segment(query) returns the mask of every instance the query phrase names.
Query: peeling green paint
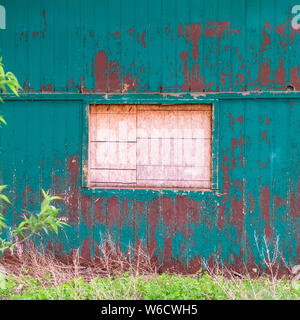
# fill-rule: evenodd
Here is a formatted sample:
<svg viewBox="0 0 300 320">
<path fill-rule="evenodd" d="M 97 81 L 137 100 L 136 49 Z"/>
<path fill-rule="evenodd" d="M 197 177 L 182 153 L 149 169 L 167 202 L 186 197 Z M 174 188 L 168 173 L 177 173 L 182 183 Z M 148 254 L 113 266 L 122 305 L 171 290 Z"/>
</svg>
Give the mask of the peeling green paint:
<svg viewBox="0 0 300 320">
<path fill-rule="evenodd" d="M 95 1 L 69 0 L 37 1 L 4 0 L 1 4 L 6 7 L 7 29 L 0 30 L 1 52 L 7 70 L 12 70 L 23 85 L 24 91 L 19 98 L 9 95 L 2 96 L 7 102 L 0 107 L 8 125 L 0 129 L 1 149 L 1 183 L 8 185 L 12 204 L 6 211 L 6 218 L 11 225 L 24 210 L 29 212 L 37 210 L 41 197 L 40 188 L 49 189 L 64 199 L 58 204 L 71 225 L 51 243 L 42 238 L 42 245 L 62 255 L 70 254 L 79 247 L 82 257 L 93 258 L 106 234 L 110 233 L 123 252 L 140 243 L 149 254 L 154 254 L 165 267 L 174 266 L 196 270 L 203 261 L 214 261 L 240 268 L 244 263 L 250 268 L 256 264 L 263 266 L 263 250 L 268 246 L 273 256 L 278 240 L 278 251 L 288 265 L 299 264 L 300 209 L 299 158 L 300 84 L 298 55 L 300 44 L 299 32 L 290 28 L 291 6 L 285 1 L 239 1 L 223 2 L 212 0 L 208 7 L 205 1 L 189 0 L 185 6 L 179 1 L 153 1 L 148 5 L 142 1 Z M 214 104 L 213 149 L 213 191 L 98 189 L 86 189 L 85 168 L 87 161 L 88 125 L 87 116 L 88 104 L 155 104 L 210 103 Z M 278 255 L 277 264 L 284 268 L 284 264 Z"/>
</svg>

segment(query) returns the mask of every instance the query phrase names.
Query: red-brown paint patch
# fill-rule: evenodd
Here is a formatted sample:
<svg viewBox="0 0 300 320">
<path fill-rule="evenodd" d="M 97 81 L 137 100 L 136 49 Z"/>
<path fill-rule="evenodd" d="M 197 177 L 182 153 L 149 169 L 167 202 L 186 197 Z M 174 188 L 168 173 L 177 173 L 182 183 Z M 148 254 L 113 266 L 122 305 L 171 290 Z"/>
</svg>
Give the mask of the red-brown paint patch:
<svg viewBox="0 0 300 320">
<path fill-rule="evenodd" d="M 82 195 L 81 202 L 81 213 L 84 219 L 85 224 L 87 225 L 90 230 L 91 226 L 91 197 L 87 195 Z"/>
<path fill-rule="evenodd" d="M 183 36 L 182 29 L 183 31 L 183 27 L 181 22 L 180 25 L 177 29 L 177 36 L 178 38 Z"/>
<path fill-rule="evenodd" d="M 139 85 L 139 78 L 137 74 L 135 77 L 135 79 L 129 71 L 128 73 L 123 76 L 123 86 L 122 91 L 125 92 L 129 90 L 135 90 Z"/>
<path fill-rule="evenodd" d="M 43 12 L 42 16 L 43 15 L 44 26 L 44 30 L 42 32 L 42 37 L 44 38 L 45 37 L 45 33 L 47 28 L 46 15 L 45 10 L 44 8 Z"/>
<path fill-rule="evenodd" d="M 243 155 L 244 146 L 245 138 L 246 137 L 240 137 L 238 141 L 238 143 L 240 147 L 240 154 L 239 158 L 241 167 L 243 168 L 245 165 L 245 159 Z"/>
<path fill-rule="evenodd" d="M 263 217 L 265 221 L 265 225 L 264 229 L 266 237 L 270 240 L 272 236 L 272 229 L 270 223 L 270 217 L 271 211 L 270 213 L 271 208 L 270 201 L 271 198 L 269 189 L 267 188 L 269 187 L 265 187 L 261 190 L 260 195 L 260 204 L 262 216 Z"/>
<path fill-rule="evenodd" d="M 107 200 L 106 209 L 106 222 L 108 227 L 112 227 L 115 223 L 120 229 L 120 205 L 119 200 L 117 197 L 113 196 Z"/>
<path fill-rule="evenodd" d="M 237 140 L 234 138 L 232 138 L 232 159 L 231 170 L 233 170 L 236 166 L 236 160 L 234 156 L 234 149 L 238 148 L 237 147 Z"/>
<path fill-rule="evenodd" d="M 219 36 L 218 37 L 219 42 L 225 32 L 226 30 L 226 38 L 231 31 L 229 25 L 230 27 L 230 21 L 218 21 L 220 22 L 214 21 L 209 21 L 207 22 L 206 23 L 206 27 L 204 33 L 205 33 L 205 37 L 209 37 L 211 38 Z"/>
<path fill-rule="evenodd" d="M 193 59 L 197 59 L 199 54 L 198 43 L 198 42 L 200 39 L 202 31 L 202 24 L 198 23 L 195 23 L 191 24 L 191 34 L 192 50 L 192 55 Z"/>
<path fill-rule="evenodd" d="M 265 51 L 267 46 L 271 44 L 271 40 L 270 35 L 267 31 L 268 28 L 271 32 L 273 28 L 272 27 L 269 22 L 265 22 L 265 24 L 263 28 L 263 41 L 261 45 L 261 54 L 263 58 L 264 51 Z"/>
<path fill-rule="evenodd" d="M 184 195 L 181 195 L 176 198 L 176 223 L 179 228 L 180 228 L 181 234 L 183 234 L 185 239 L 189 238 L 190 234 L 190 226 L 188 225 L 188 221 L 189 215 L 191 215 L 194 210 L 194 207 L 191 200 Z"/>
<path fill-rule="evenodd" d="M 280 60 L 279 63 L 279 68 L 276 69 L 276 83 L 279 84 L 284 85 L 286 83 L 286 79 L 285 70 L 283 64 L 283 60 Z"/>
<path fill-rule="evenodd" d="M 240 36 L 241 35 L 241 31 L 238 29 L 232 29 L 232 32 L 239 35 Z"/>
<path fill-rule="evenodd" d="M 276 198 L 274 195 L 274 210 L 276 217 L 278 213 L 277 210 L 278 212 L 278 207 L 283 205 L 285 200 L 279 197 L 281 196 L 277 195 Z"/>
<path fill-rule="evenodd" d="M 290 69 L 290 80 L 291 86 L 292 84 L 295 90 L 300 90 L 300 85 L 299 68 L 299 64 L 297 67 L 293 68 Z"/>
<path fill-rule="evenodd" d="M 191 223 L 193 224 L 197 224 L 200 220 L 200 216 L 202 207 L 201 205 L 198 201 L 190 199 L 192 200 L 189 201 L 191 201 L 190 205 L 191 211 Z M 199 212 L 200 210 L 200 214 Z M 210 227 L 209 225 L 208 227 Z M 205 205 L 206 207 L 206 204 Z"/>
<path fill-rule="evenodd" d="M 121 34 L 121 32 L 119 31 L 111 34 L 110 35 L 110 36 L 117 37 L 119 37 Z"/>
<path fill-rule="evenodd" d="M 144 48 L 146 48 L 145 35 L 146 37 L 146 31 L 144 31 L 141 36 L 141 42 Z"/>
<path fill-rule="evenodd" d="M 300 216 L 300 183 L 298 183 L 298 185 L 297 192 L 291 192 L 289 197 L 290 209 L 290 214 L 292 217 L 299 218 Z"/>
<path fill-rule="evenodd" d="M 23 85 L 23 89 L 26 91 L 29 91 L 30 89 L 29 85 L 29 81 L 27 78 Z"/>
<path fill-rule="evenodd" d="M 287 28 L 287 26 L 283 24 L 279 24 L 276 28 L 276 33 L 278 34 L 281 47 L 282 47 L 285 51 L 289 41 L 288 38 L 289 37 L 288 33 L 285 32 Z"/>
<path fill-rule="evenodd" d="M 220 39 L 223 35 L 226 29 L 227 32 L 226 35 L 226 38 L 230 32 L 230 27 L 229 29 L 230 21 L 220 21 L 219 24 L 219 41 Z"/>
<path fill-rule="evenodd" d="M 237 197 L 234 195 L 231 199 L 231 224 L 232 226 L 236 226 L 237 230 L 238 237 L 239 243 L 241 240 L 242 235 L 244 220 L 244 211 L 243 213 L 244 203 L 243 198 L 242 196 L 240 200 L 237 200 Z"/>
<path fill-rule="evenodd" d="M 140 231 L 142 216 L 144 212 L 145 203 L 142 201 L 135 200 L 133 204 L 132 209 L 134 219 L 135 219 L 136 211 L 138 215 L 137 220 L 138 221 L 134 220 L 135 221 L 134 230 L 134 234 L 135 232 L 135 227 L 138 232 Z"/>
<path fill-rule="evenodd" d="M 121 83 L 119 75 L 119 65 L 117 61 L 109 61 L 108 76 L 108 84 L 109 92 L 120 91 L 121 89 Z"/>
<path fill-rule="evenodd" d="M 236 81 L 236 85 L 237 87 L 241 85 L 244 81 L 244 75 L 240 73 L 236 75 L 235 74 Z"/>
<path fill-rule="evenodd" d="M 206 37 L 211 37 L 209 38 L 217 37 L 218 31 L 218 23 L 214 21 L 208 21 L 207 23 L 206 21 L 205 36 Z"/>
<path fill-rule="evenodd" d="M 68 82 L 68 88 L 70 89 L 74 88 L 74 78 L 73 78 L 69 81 Z"/>
<path fill-rule="evenodd" d="M 107 90 L 110 92 L 121 92 L 121 83 L 119 71 L 119 65 L 117 61 L 109 60 L 108 59 L 104 50 L 100 50 L 96 55 L 95 62 L 95 92 L 106 92 Z"/>
<path fill-rule="evenodd" d="M 44 85 L 46 84 L 42 84 L 41 87 L 41 92 L 54 92 L 54 87 L 50 84 Z"/>
<path fill-rule="evenodd" d="M 89 93 L 89 90 L 86 88 L 85 83 L 85 79 L 83 75 L 81 77 L 80 92 L 83 93 Z"/>
<path fill-rule="evenodd" d="M 261 86 L 267 86 L 272 80 L 270 78 L 271 71 L 269 61 L 265 62 L 267 63 L 262 62 L 261 65 Z"/>
<path fill-rule="evenodd" d="M 253 213 L 253 212 L 255 208 L 255 199 L 251 193 L 249 193 L 249 199 L 250 203 L 249 212 L 252 213 Z"/>
<path fill-rule="evenodd" d="M 46 22 L 46 16 L 45 9 L 43 9 L 43 13 L 44 27 L 46 28 L 47 23 Z"/>
<path fill-rule="evenodd" d="M 129 72 L 123 75 L 123 89 L 121 86 L 121 78 L 120 69 L 119 65 L 117 61 L 109 60 L 108 59 L 104 50 L 102 50 L 97 53 L 95 60 L 95 92 L 106 92 L 107 90 L 110 92 L 117 92 L 126 91 L 132 89 L 137 88 L 139 84 L 137 75 L 134 79 L 131 73 Z M 134 62 L 130 65 L 134 66 Z"/>
<path fill-rule="evenodd" d="M 200 67 L 198 62 L 197 61 L 196 68 L 195 67 L 194 62 L 192 65 L 192 75 L 188 76 L 191 78 L 190 83 L 190 87 L 191 91 L 197 91 L 201 92 L 204 91 L 205 87 L 205 81 L 204 77 L 201 77 L 200 74 Z"/>
<path fill-rule="evenodd" d="M 147 221 L 150 231 L 147 237 L 147 242 L 149 250 L 150 255 L 151 257 L 155 255 L 156 247 L 157 249 L 156 231 L 158 224 L 160 212 L 160 200 L 159 198 L 155 198 L 151 203 L 149 203 L 147 210 Z"/>
<path fill-rule="evenodd" d="M 127 30 L 127 32 L 129 36 L 133 36 L 134 34 L 134 28 L 131 28 Z"/>
<path fill-rule="evenodd" d="M 104 212 L 103 197 L 103 196 L 100 197 L 95 199 L 94 202 L 94 218 L 95 222 L 97 222 L 101 224 L 105 224 L 106 220 Z"/>
<path fill-rule="evenodd" d="M 128 200 L 125 198 L 124 198 L 121 204 L 121 215 L 119 219 L 119 226 L 117 226 L 121 229 L 124 222 L 125 221 L 127 221 L 129 216 L 129 209 Z M 121 246 L 121 243 L 120 244 Z"/>
<path fill-rule="evenodd" d="M 90 252 L 91 246 L 91 242 L 89 238 L 86 238 L 82 246 L 81 251 L 81 257 L 86 260 L 89 261 L 91 260 L 91 256 Z"/>
<path fill-rule="evenodd" d="M 95 77 L 95 91 L 106 92 L 107 90 L 108 85 L 107 80 L 107 75 L 106 73 L 108 69 L 108 60 L 104 50 L 100 50 L 96 55 L 95 64 L 95 73 L 94 71 Z"/>
<path fill-rule="evenodd" d="M 164 196 L 161 201 L 162 201 L 161 206 L 162 204 L 162 209 L 163 221 L 166 226 L 170 226 L 174 225 L 175 211 L 175 199 L 172 199 L 168 197 Z"/>
<path fill-rule="evenodd" d="M 171 236 L 167 236 L 165 233 L 164 238 L 164 248 L 163 257 L 164 265 L 169 265 L 171 264 L 172 254 L 172 245 L 173 235 Z"/>
<path fill-rule="evenodd" d="M 34 197 L 34 192 L 30 186 L 28 185 L 27 185 L 22 193 L 23 195 L 22 207 L 23 211 L 26 211 L 29 203 L 33 206 L 37 203 L 35 202 Z"/>
<path fill-rule="evenodd" d="M 227 73 L 221 73 L 221 82 L 224 87 L 226 81 Z"/>
<path fill-rule="evenodd" d="M 262 163 L 264 162 L 257 161 L 260 167 L 261 168 L 266 169 L 267 168 L 266 164 Z"/>
<path fill-rule="evenodd" d="M 190 35 L 190 26 L 186 25 L 185 24 L 184 34 L 186 39 L 186 43 L 188 43 Z"/>
<path fill-rule="evenodd" d="M 180 87 L 181 91 L 186 91 L 190 89 L 190 76 L 188 70 L 187 62 L 188 52 L 184 51 L 182 51 L 180 55 L 180 57 L 184 64 L 183 67 L 183 73 L 185 80 L 183 85 L 181 86 Z"/>
<path fill-rule="evenodd" d="M 70 191 L 67 195 L 68 210 L 69 214 L 69 219 L 68 217 L 69 222 L 79 222 L 78 213 L 79 199 L 78 188 L 79 166 L 79 159 L 77 153 L 76 155 L 69 158 L 68 163 L 67 171 L 68 171 L 70 175 L 70 179 L 69 183 L 70 187 Z"/>
</svg>

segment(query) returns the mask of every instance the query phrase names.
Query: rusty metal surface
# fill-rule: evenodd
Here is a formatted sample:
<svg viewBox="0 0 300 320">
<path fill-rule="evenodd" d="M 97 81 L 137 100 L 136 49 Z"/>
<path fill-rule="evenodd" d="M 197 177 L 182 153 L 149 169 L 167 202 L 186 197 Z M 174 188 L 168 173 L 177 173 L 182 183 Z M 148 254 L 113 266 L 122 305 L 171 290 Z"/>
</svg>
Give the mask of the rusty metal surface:
<svg viewBox="0 0 300 320">
<path fill-rule="evenodd" d="M 299 65 L 300 33 L 291 28 L 291 8 L 294 1 L 210 1 L 208 6 L 205 1 L 189 0 L 185 6 L 180 1 L 79 1 L 32 1 L 10 0 L 2 1 L 7 13 L 7 30 L 1 30 L 0 46 L 6 69 L 14 72 L 20 80 L 25 92 L 19 100 L 6 97 L 6 103 L 1 105 L 1 111 L 8 124 L 1 129 L 1 183 L 8 185 L 12 206 L 7 209 L 6 217 L 11 225 L 24 210 L 31 212 L 37 210 L 41 197 L 40 188 L 49 189 L 64 199 L 60 204 L 64 216 L 72 226 L 51 242 L 46 239 L 36 243 L 66 256 L 77 247 L 86 259 L 93 258 L 105 236 L 108 232 L 125 253 L 128 246 L 141 244 L 149 254 L 155 256 L 165 267 L 177 265 L 182 270 L 186 268 L 197 269 L 202 261 L 216 261 L 237 267 L 263 265 L 267 247 L 272 254 L 278 253 L 277 264 L 284 267 L 283 259 L 289 266 L 300 263 L 300 188 L 299 177 L 300 97 L 298 93 L 287 92 L 287 87 L 300 91 Z M 85 180 L 88 142 L 87 105 L 101 103 L 114 104 L 133 104 L 166 103 L 171 104 L 212 103 L 214 126 L 212 132 L 212 175 L 213 191 L 125 189 L 87 189 Z"/>
<path fill-rule="evenodd" d="M 300 48 L 300 31 L 291 27 L 293 1 L 263 0 L 242 1 L 238 0 L 225 1 L 213 0 L 207 5 L 206 1 L 193 0 L 183 1 L 153 0 L 149 1 L 121 0 L 102 1 L 90 0 L 64 0 L 40 1 L 2 0 L 7 12 L 7 29 L 1 31 L 1 53 L 8 69 L 17 71 L 20 81 L 26 92 L 120 92 L 230 92 L 260 90 L 286 90 L 287 85 L 292 85 L 296 90 L 300 89 L 298 52 Z"/>
</svg>

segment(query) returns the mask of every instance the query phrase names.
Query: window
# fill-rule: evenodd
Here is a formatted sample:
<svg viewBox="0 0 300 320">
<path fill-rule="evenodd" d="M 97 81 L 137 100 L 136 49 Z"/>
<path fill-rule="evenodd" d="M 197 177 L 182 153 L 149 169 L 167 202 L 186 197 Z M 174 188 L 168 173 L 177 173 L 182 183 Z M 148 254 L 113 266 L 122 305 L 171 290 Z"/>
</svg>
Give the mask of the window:
<svg viewBox="0 0 300 320">
<path fill-rule="evenodd" d="M 184 105 L 90 105 L 89 130 L 89 152 L 88 187 L 156 188 L 194 188 L 211 189 L 212 135 L 212 108 L 210 104 L 196 105 L 192 104 Z"/>
</svg>

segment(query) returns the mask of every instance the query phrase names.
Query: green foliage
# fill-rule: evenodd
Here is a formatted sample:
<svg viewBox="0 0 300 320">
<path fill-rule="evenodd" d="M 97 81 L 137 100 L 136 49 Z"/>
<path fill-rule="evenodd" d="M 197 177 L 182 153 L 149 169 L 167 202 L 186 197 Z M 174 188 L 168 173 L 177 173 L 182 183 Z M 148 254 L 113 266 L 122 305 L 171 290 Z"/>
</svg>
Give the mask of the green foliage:
<svg viewBox="0 0 300 320">
<path fill-rule="evenodd" d="M 206 274 L 199 279 L 194 278 L 190 277 L 184 277 L 180 275 L 177 277 L 164 274 L 151 281 L 141 283 L 140 287 L 140 291 L 144 293 L 144 298 L 148 300 L 153 300 L 157 299 L 164 300 L 196 300 L 219 300 L 226 299 L 227 297 L 223 290 L 219 287 L 217 283 L 212 280 L 210 276 Z"/>
<path fill-rule="evenodd" d="M 48 231 L 52 231 L 58 234 L 58 229 L 64 226 L 67 226 L 67 224 L 56 219 L 59 212 L 59 209 L 51 205 L 51 201 L 62 198 L 55 196 L 51 196 L 43 190 L 42 190 L 44 197 L 41 207 L 40 213 L 36 216 L 31 214 L 29 217 L 24 216 L 23 221 L 13 230 L 13 234 L 17 236 L 26 237 L 28 233 L 32 235 L 42 230 L 48 234 Z"/>
<path fill-rule="evenodd" d="M 48 234 L 49 230 L 58 234 L 58 229 L 67 225 L 67 224 L 58 220 L 57 216 L 60 210 L 51 205 L 52 200 L 61 199 L 55 196 L 51 196 L 42 189 L 44 199 L 42 203 L 40 212 L 36 215 L 33 214 L 28 216 L 24 215 L 23 220 L 19 225 L 9 228 L 6 223 L 2 213 L 3 203 L 10 204 L 10 202 L 6 195 L 3 194 L 3 190 L 7 187 L 3 184 L 0 188 L 0 252 L 3 252 L 8 249 L 14 249 L 16 245 L 43 231 Z M 9 89 L 18 97 L 18 90 L 22 89 L 18 82 L 18 81 L 14 74 L 10 72 L 5 73 L 2 62 L 2 57 L 0 57 L 0 89 L 2 93 L 7 93 Z M 9 230 L 10 239 L 4 239 L 3 235 L 7 229 L 11 229 Z M 4 118 L 0 115 L 0 122 L 6 124 Z M 0 101 L 3 102 L 3 100 L 0 96 Z"/>
<path fill-rule="evenodd" d="M 2 194 L 2 191 L 8 186 L 3 185 L 0 185 L 0 210 L 2 210 L 3 206 L 3 202 L 10 204 L 10 202 L 6 195 Z M 7 226 L 5 222 L 5 219 L 1 213 L 0 211 L 0 233 L 1 235 L 1 231 L 5 228 L 7 228 Z"/>
<path fill-rule="evenodd" d="M 22 90 L 21 86 L 20 86 L 18 81 L 14 74 L 11 72 L 6 72 L 4 71 L 4 67 L 2 61 L 2 57 L 0 57 L 0 89 L 2 93 L 7 93 L 9 88 L 17 97 L 18 95 L 18 91 L 19 89 Z M 0 101 L 3 102 L 2 98 L 0 96 Z M 4 122 L 3 121 L 3 117 L 1 121 L 1 118 L 0 121 Z"/>
<path fill-rule="evenodd" d="M 54 200 L 60 199 L 60 197 L 50 195 L 43 190 L 42 191 L 44 198 L 41 204 L 41 208 L 38 214 L 32 214 L 28 216 L 24 215 L 23 217 L 23 221 L 17 225 L 11 228 L 10 233 L 10 239 L 8 240 L 1 237 L 5 231 L 8 227 L 5 222 L 5 218 L 3 216 L 0 212 L 0 251 L 3 252 L 8 249 L 14 249 L 17 244 L 25 241 L 37 234 L 39 234 L 44 231 L 47 235 L 49 231 L 58 234 L 58 229 L 68 225 L 67 223 L 58 220 L 57 216 L 60 210 L 52 205 L 51 202 Z M 0 196 L 0 200 L 2 200 L 7 203 L 10 203 L 7 197 L 1 193 Z M 0 192 L 2 192 L 6 186 L 0 186 Z"/>
<path fill-rule="evenodd" d="M 284 299 L 291 300 L 300 298 L 300 292 L 293 288 L 290 280 L 282 279 L 275 282 L 267 278 L 261 278 L 253 280 L 243 280 L 239 281 L 226 279 L 220 276 L 216 279 L 205 273 L 201 278 L 190 277 L 179 275 L 175 275 L 161 274 L 163 275 L 146 277 L 140 276 L 132 276 L 128 275 L 116 278 L 107 277 L 100 279 L 98 276 L 90 281 L 85 281 L 80 277 L 75 277 L 72 281 L 55 286 L 51 285 L 45 285 L 45 282 L 33 278 L 28 275 L 24 275 L 17 279 L 11 275 L 6 278 L 6 290 L 0 289 L 0 299 L 31 300 L 110 300 L 129 299 L 158 300 L 218 300 L 241 299 Z M 16 289 L 22 285 L 21 293 Z M 48 283 L 49 279 L 45 281 Z"/>
<path fill-rule="evenodd" d="M 14 74 L 11 72 L 5 72 L 4 70 L 4 66 L 2 62 L 2 57 L 0 57 L 0 91 L 3 93 L 7 93 L 9 89 L 17 96 L 19 96 L 18 93 L 18 89 L 22 90 L 21 86 L 20 86 L 18 81 Z M 0 123 L 2 123 L 6 124 L 6 122 L 2 116 L 0 114 Z M 3 102 L 3 100 L 0 96 L 0 102 Z"/>
</svg>

